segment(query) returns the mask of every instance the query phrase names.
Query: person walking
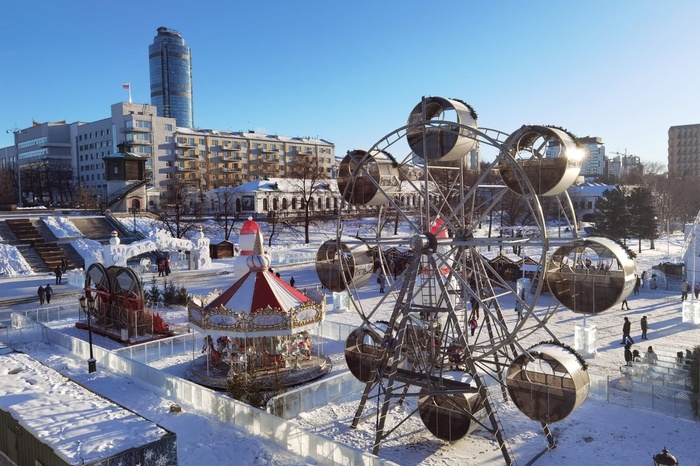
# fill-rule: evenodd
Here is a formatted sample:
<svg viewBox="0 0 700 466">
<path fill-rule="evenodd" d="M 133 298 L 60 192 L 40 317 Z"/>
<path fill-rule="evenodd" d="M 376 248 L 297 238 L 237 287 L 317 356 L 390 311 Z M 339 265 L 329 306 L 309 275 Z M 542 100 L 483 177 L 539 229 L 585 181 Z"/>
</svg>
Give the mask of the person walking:
<svg viewBox="0 0 700 466">
<path fill-rule="evenodd" d="M 643 316 L 640 322 L 641 332 L 641 339 L 645 340 L 649 338 L 647 338 L 648 323 L 647 316 Z"/>
<path fill-rule="evenodd" d="M 690 286 L 689 282 L 686 280 L 684 280 L 681 285 L 680 290 L 681 288 L 681 301 L 685 301 L 686 300 L 688 296 L 688 292 L 689 292 L 691 287 Z"/>
<path fill-rule="evenodd" d="M 53 293 L 53 291 L 48 282 L 44 290 L 47 304 L 50 304 L 51 297 Z"/>
<path fill-rule="evenodd" d="M 623 334 L 622 341 L 620 344 L 624 344 L 629 343 L 634 344 L 634 342 L 630 335 L 631 327 L 631 322 L 630 322 L 628 317 L 624 317 L 623 329 L 622 330 Z"/>
<path fill-rule="evenodd" d="M 641 286 L 643 289 L 646 285 L 647 277 L 647 272 L 645 271 L 643 271 L 641 277 Z"/>
<path fill-rule="evenodd" d="M 62 274 L 62 270 L 60 265 L 57 265 L 54 270 L 55 278 L 55 283 L 56 285 L 60 285 L 61 284 Z"/>
<path fill-rule="evenodd" d="M 622 302 L 621 310 L 630 310 L 630 308 L 628 304 L 627 299 L 624 299 Z"/>
<path fill-rule="evenodd" d="M 158 259 L 157 263 L 158 275 L 160 277 L 164 276 L 165 270 L 165 263 L 163 259 Z"/>
<path fill-rule="evenodd" d="M 40 285 L 37 291 L 40 303 L 40 305 L 43 305 L 45 301 L 46 296 L 44 287 Z"/>
<path fill-rule="evenodd" d="M 478 322 L 476 318 L 472 316 L 472 317 L 469 322 L 470 332 L 471 332 L 471 336 L 474 336 L 474 333 L 476 329 L 478 326 Z"/>
<path fill-rule="evenodd" d="M 633 290 L 634 295 L 639 295 L 640 291 L 641 283 L 641 277 L 640 279 L 639 275 L 635 274 L 635 284 Z"/>
<path fill-rule="evenodd" d="M 289 281 L 289 283 L 293 288 L 295 285 L 295 281 L 294 277 L 291 277 Z"/>
<path fill-rule="evenodd" d="M 700 296 L 700 282 L 696 282 L 694 286 L 694 293 L 695 299 L 698 299 Z"/>
<path fill-rule="evenodd" d="M 472 307 L 472 316 L 474 316 L 478 321 L 479 317 L 479 302 L 476 298 L 475 296 L 471 296 L 470 303 Z"/>
<path fill-rule="evenodd" d="M 380 294 L 385 292 L 385 288 L 386 278 L 384 274 L 380 270 L 377 280 L 380 290 L 379 289 Z"/>
</svg>

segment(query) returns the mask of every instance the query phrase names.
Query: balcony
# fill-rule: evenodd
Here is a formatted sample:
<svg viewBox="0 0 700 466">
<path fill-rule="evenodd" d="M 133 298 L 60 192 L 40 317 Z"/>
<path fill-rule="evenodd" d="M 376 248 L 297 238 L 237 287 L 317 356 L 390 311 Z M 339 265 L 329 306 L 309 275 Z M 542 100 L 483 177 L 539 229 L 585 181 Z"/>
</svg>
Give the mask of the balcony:
<svg viewBox="0 0 700 466">
<path fill-rule="evenodd" d="M 176 147 L 187 148 L 192 148 L 196 147 L 196 144 L 192 142 L 192 143 L 184 141 L 176 141 L 175 144 Z"/>
<path fill-rule="evenodd" d="M 135 140 L 131 140 L 125 141 L 126 144 L 131 145 L 136 145 L 147 146 L 152 145 L 152 141 L 150 140 L 145 140 L 133 139 Z"/>
<path fill-rule="evenodd" d="M 151 133 L 153 128 L 138 127 L 124 127 L 119 130 L 123 133 Z"/>
<path fill-rule="evenodd" d="M 185 165 L 181 166 L 178 166 L 176 167 L 178 172 L 190 172 L 198 170 L 198 167 L 195 165 Z"/>
</svg>

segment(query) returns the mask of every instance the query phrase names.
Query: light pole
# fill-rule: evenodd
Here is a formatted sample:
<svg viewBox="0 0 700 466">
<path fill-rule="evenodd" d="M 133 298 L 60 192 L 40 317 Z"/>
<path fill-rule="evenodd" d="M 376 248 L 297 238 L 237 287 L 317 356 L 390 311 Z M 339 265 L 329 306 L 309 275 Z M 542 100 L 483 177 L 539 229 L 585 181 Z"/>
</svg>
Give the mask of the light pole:
<svg viewBox="0 0 700 466">
<path fill-rule="evenodd" d="M 136 222 L 136 217 L 140 212 L 140 207 L 136 206 L 134 206 L 130 208 L 129 207 L 128 212 L 133 214 L 133 233 L 135 234 L 137 233 Z"/>
<path fill-rule="evenodd" d="M 22 195 L 21 182 L 21 172 L 19 162 L 18 132 L 19 133 L 23 131 L 16 128 L 6 131 L 7 133 L 12 132 L 14 137 L 15 154 L 16 174 L 17 178 L 18 194 L 18 207 L 23 207 Z"/>
<path fill-rule="evenodd" d="M 93 355 L 92 336 L 91 318 L 95 310 L 96 304 L 96 300 L 92 297 L 87 298 L 83 296 L 79 298 L 80 307 L 87 315 L 88 328 L 89 338 L 89 342 L 90 356 L 88 360 L 88 372 L 92 373 L 96 371 L 96 361 Z"/>
</svg>

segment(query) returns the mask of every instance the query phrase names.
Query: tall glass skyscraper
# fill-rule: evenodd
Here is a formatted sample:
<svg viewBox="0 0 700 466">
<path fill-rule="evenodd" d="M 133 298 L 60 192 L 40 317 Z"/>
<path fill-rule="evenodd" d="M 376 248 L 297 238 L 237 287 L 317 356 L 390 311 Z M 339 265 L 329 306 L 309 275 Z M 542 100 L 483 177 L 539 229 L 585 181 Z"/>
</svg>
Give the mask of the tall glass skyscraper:
<svg viewBox="0 0 700 466">
<path fill-rule="evenodd" d="M 165 27 L 159 27 L 153 43 L 149 47 L 149 65 L 150 73 L 151 105 L 156 106 L 159 116 L 175 118 L 178 127 L 193 128 L 193 104 L 191 54 L 190 48 L 186 46 L 184 40 L 179 32 Z"/>
</svg>

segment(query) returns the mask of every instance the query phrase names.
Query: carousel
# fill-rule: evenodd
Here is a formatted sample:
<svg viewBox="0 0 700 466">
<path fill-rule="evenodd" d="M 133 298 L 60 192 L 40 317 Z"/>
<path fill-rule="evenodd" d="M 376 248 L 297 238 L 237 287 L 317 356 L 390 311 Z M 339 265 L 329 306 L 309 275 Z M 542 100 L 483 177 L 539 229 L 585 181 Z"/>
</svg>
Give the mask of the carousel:
<svg viewBox="0 0 700 466">
<path fill-rule="evenodd" d="M 270 268 L 270 260 L 263 252 L 263 237 L 259 227 L 255 229 L 253 253 L 247 256 L 248 271 L 229 288 L 206 304 L 192 301 L 188 304 L 188 320 L 191 328 L 202 335 L 202 346 L 200 355 L 193 361 L 190 373 L 193 381 L 212 388 L 226 389 L 229 378 L 242 373 L 254 375 L 265 388 L 276 386 L 293 386 L 315 379 L 329 372 L 331 368 L 330 359 L 322 353 L 321 345 L 314 342 L 314 331 L 319 328 L 325 316 L 325 295 L 315 291 L 303 293 L 280 279 Z"/>
</svg>

